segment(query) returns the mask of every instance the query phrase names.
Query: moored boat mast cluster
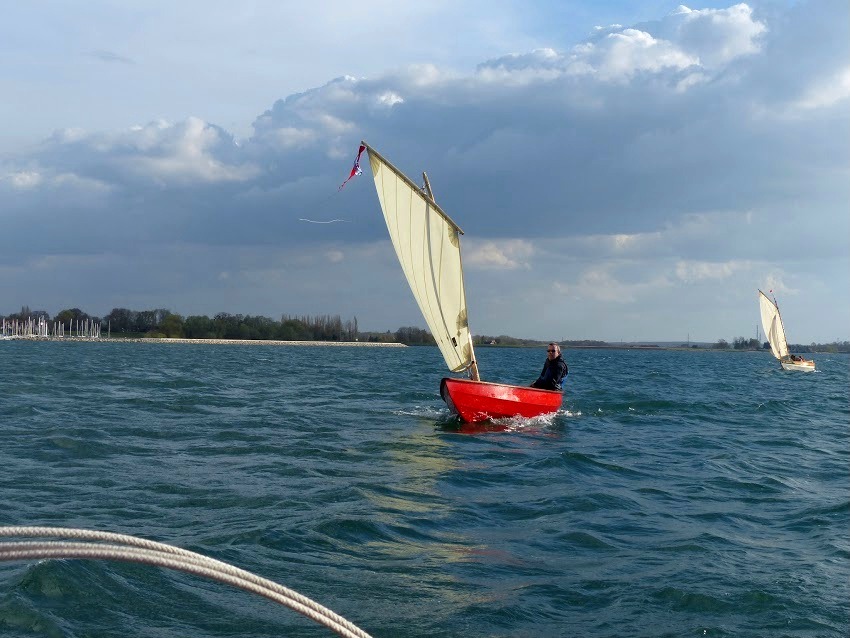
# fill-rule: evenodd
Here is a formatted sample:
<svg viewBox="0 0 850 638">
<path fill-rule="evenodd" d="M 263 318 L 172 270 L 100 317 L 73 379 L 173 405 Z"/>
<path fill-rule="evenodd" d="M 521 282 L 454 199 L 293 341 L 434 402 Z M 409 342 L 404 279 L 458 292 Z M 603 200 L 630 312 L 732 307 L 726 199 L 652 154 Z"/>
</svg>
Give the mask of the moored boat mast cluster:
<svg viewBox="0 0 850 638">
<path fill-rule="evenodd" d="M 102 339 L 102 323 L 89 319 L 69 321 L 67 325 L 63 322 L 51 322 L 43 317 L 29 317 L 25 319 L 3 319 L 0 325 L 0 338 L 7 340 L 14 339 L 53 339 L 57 338 L 78 339 Z"/>
</svg>

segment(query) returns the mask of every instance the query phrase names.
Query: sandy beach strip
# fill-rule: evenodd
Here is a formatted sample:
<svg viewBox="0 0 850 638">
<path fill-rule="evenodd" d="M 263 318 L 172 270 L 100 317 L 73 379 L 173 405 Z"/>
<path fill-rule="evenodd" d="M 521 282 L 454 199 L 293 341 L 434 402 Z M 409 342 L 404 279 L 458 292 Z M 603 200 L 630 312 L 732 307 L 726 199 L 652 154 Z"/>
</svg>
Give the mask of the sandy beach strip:
<svg viewBox="0 0 850 638">
<path fill-rule="evenodd" d="M 354 348 L 407 348 L 403 343 L 380 343 L 376 341 L 279 341 L 259 339 L 177 339 L 161 338 L 159 339 L 138 339 L 137 341 L 148 343 L 203 343 L 217 345 L 258 346 L 338 346 Z M 109 341 L 123 341 L 120 339 L 109 339 Z"/>
<path fill-rule="evenodd" d="M 319 346 L 342 347 L 365 347 L 404 348 L 409 346 L 399 343 L 395 343 L 359 341 L 295 341 L 271 340 L 208 339 L 164 338 L 139 338 L 103 337 L 99 338 L 81 337 L 27 337 L 13 337 L 7 340 L 15 341 L 83 342 L 96 343 L 149 343 L 227 345 L 261 345 L 284 346 Z"/>
<path fill-rule="evenodd" d="M 263 345 L 286 346 L 320 346 L 343 347 L 388 347 L 393 348 L 408 347 L 404 344 L 360 341 L 299 341 L 265 340 L 214 339 L 157 338 L 126 339 L 118 338 L 107 338 L 100 341 L 117 342 L 156 343 L 183 344 L 241 345 Z"/>
</svg>

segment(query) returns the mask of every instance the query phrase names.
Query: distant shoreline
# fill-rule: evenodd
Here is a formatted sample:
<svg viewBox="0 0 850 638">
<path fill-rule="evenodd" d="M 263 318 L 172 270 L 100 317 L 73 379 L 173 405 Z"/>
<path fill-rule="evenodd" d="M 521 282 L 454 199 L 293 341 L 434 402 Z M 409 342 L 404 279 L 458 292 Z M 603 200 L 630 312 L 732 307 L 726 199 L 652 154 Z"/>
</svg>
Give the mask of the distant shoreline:
<svg viewBox="0 0 850 638">
<path fill-rule="evenodd" d="M 10 340 L 23 341 L 60 342 L 113 343 L 145 343 L 220 345 L 249 345 L 292 346 L 297 347 L 308 346 L 402 348 L 413 347 L 437 347 L 436 344 L 417 344 L 411 345 L 394 342 L 340 341 L 308 341 L 217 339 L 190 339 L 186 338 L 106 337 L 95 338 L 83 337 L 54 337 L 17 337 Z M 763 352 L 752 350 L 715 349 L 705 347 L 695 348 L 676 346 L 611 344 L 607 345 L 562 345 L 563 351 L 588 349 L 612 350 L 670 351 L 675 350 L 707 352 Z M 501 345 L 479 344 L 478 349 L 536 349 L 546 344 L 524 345 Z"/>
<path fill-rule="evenodd" d="M 104 337 L 98 338 L 76 337 L 20 337 L 12 340 L 19 341 L 79 342 L 101 343 L 105 342 L 112 343 L 156 343 L 179 344 L 230 345 L 262 345 L 285 346 L 324 346 L 347 347 L 375 347 L 404 348 L 409 346 L 399 343 L 374 342 L 360 341 L 299 341 L 265 340 L 213 339 L 161 338 L 138 338 Z"/>
<path fill-rule="evenodd" d="M 209 339 L 125 337 L 40 337 L 33 336 L 8 338 L 0 336 L 0 342 L 8 341 L 76 342 L 99 343 L 150 343 L 218 345 L 245 345 L 256 346 L 260 345 L 301 347 L 308 346 L 394 348 L 421 347 L 437 347 L 436 344 L 405 344 L 397 342 L 293 340 Z M 724 352 L 740 353 L 749 352 L 770 352 L 767 350 L 738 349 L 730 348 L 714 348 L 703 346 L 694 347 L 666 345 L 633 344 L 580 345 L 562 344 L 562 350 L 626 350 L 651 351 Z M 490 349 L 536 349 L 546 344 L 514 344 L 506 345 L 479 344 L 475 347 L 483 350 Z M 843 351 L 832 352 L 820 350 L 798 350 L 813 354 L 848 354 Z"/>
</svg>

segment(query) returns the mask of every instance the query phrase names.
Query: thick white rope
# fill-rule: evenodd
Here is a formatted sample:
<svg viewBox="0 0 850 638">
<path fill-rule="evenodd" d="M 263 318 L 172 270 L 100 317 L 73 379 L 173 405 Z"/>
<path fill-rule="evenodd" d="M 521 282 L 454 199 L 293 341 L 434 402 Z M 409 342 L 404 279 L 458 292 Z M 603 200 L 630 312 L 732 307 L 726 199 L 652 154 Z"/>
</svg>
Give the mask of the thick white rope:
<svg viewBox="0 0 850 638">
<path fill-rule="evenodd" d="M 182 571 L 225 583 L 262 596 L 286 606 L 327 627 L 345 638 L 371 638 L 368 634 L 331 610 L 296 592 L 255 574 L 210 557 L 173 546 L 128 535 L 72 528 L 8 526 L 0 528 L 0 537 L 23 538 L 68 538 L 86 542 L 56 541 L 0 541 L 0 561 L 14 561 L 57 558 L 98 559 L 142 563 Z"/>
</svg>

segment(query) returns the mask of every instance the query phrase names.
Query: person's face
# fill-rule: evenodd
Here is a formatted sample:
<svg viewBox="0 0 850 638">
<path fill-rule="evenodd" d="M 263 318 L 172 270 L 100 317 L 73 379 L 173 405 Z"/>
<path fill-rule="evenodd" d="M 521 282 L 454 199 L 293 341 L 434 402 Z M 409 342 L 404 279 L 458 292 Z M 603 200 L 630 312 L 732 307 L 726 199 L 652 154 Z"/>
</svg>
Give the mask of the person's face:
<svg viewBox="0 0 850 638">
<path fill-rule="evenodd" d="M 558 355 L 557 349 L 553 346 L 548 346 L 547 349 L 547 358 L 550 360 L 554 360 Z"/>
</svg>

